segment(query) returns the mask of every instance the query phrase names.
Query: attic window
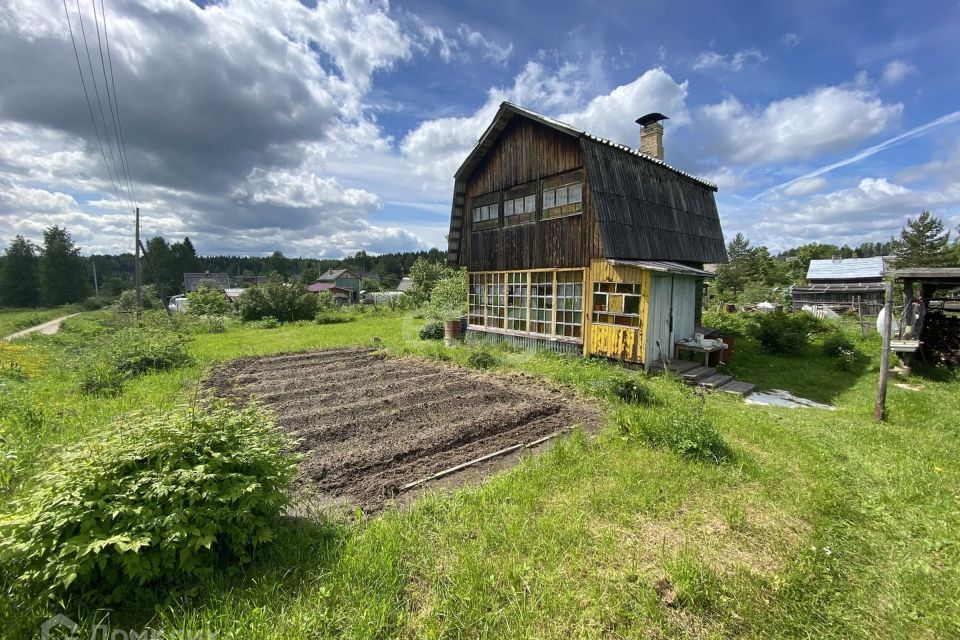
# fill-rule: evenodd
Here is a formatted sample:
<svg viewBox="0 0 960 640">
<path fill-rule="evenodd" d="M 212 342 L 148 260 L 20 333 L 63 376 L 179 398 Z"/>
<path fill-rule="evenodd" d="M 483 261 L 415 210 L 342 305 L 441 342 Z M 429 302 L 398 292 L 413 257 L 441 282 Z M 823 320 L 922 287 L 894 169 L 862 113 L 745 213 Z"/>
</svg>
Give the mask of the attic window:
<svg viewBox="0 0 960 640">
<path fill-rule="evenodd" d="M 583 171 L 576 171 L 542 180 L 543 208 L 543 218 L 551 218 L 582 213 Z"/>
<path fill-rule="evenodd" d="M 536 186 L 534 182 L 529 184 L 516 187 L 505 192 L 504 197 L 504 221 L 505 225 L 519 224 L 534 221 L 536 214 Z"/>
<path fill-rule="evenodd" d="M 494 228 L 499 225 L 499 193 L 491 193 L 473 198 L 472 205 L 472 228 L 476 230 Z"/>
</svg>

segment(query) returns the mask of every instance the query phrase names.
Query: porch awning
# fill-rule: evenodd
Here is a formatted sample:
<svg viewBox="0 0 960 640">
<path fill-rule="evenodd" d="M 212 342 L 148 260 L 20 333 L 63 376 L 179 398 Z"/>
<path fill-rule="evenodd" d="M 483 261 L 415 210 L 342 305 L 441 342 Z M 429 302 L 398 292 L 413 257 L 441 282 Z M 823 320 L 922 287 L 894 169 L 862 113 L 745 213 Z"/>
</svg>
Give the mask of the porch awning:
<svg viewBox="0 0 960 640">
<path fill-rule="evenodd" d="M 711 278 L 715 277 L 715 274 L 707 271 L 676 262 L 666 261 L 632 260 L 608 259 L 607 263 L 616 266 L 627 266 L 654 271 L 699 277 Z"/>
</svg>

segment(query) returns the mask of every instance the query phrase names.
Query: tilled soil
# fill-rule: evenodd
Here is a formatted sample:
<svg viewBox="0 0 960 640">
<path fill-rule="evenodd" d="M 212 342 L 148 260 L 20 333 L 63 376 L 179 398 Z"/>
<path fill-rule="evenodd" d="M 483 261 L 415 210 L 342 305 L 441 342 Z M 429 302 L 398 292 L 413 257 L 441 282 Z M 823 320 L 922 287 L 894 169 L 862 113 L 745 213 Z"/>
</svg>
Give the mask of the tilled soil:
<svg viewBox="0 0 960 640">
<path fill-rule="evenodd" d="M 224 364 L 212 372 L 209 383 L 217 395 L 246 399 L 252 396 L 275 412 L 278 424 L 299 441 L 298 448 L 306 456 L 301 466 L 305 491 L 326 504 L 348 504 L 375 510 L 396 495 L 404 485 L 512 445 L 528 443 L 576 424 L 591 431 L 602 422 L 598 407 L 535 379 L 518 375 L 497 376 L 436 362 L 412 358 L 385 358 L 369 349 L 336 349 L 323 351 L 243 359 Z"/>
</svg>

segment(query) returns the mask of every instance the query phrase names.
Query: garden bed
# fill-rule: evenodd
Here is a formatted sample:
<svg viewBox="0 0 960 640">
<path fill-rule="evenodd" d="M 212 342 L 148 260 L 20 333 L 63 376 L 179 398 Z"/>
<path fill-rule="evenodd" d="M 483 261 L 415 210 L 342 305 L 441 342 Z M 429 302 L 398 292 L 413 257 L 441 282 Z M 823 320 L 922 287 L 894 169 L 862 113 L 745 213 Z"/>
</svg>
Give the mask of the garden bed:
<svg viewBox="0 0 960 640">
<path fill-rule="evenodd" d="M 209 383 L 219 395 L 257 399 L 275 412 L 278 424 L 299 441 L 298 450 L 303 453 L 301 489 L 326 504 L 339 503 L 375 509 L 399 495 L 407 485 L 430 475 L 514 445 L 530 443 L 577 424 L 590 431 L 601 425 L 601 412 L 595 405 L 531 377 L 494 375 L 418 358 L 386 358 L 368 349 L 340 349 L 237 360 L 214 369 Z M 475 469 L 444 481 L 445 486 L 478 474 Z M 511 458 L 484 465 L 484 474 L 503 467 Z"/>
</svg>

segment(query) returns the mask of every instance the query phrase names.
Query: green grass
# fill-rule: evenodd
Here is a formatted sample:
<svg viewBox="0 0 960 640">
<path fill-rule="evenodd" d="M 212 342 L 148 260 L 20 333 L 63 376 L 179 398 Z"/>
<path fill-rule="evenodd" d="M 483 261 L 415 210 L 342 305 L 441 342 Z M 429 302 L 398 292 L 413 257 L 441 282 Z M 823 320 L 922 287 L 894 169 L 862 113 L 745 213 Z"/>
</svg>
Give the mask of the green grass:
<svg viewBox="0 0 960 640">
<path fill-rule="evenodd" d="M 65 305 L 60 307 L 46 308 L 8 308 L 0 309 L 0 338 L 26 328 L 40 324 L 56 318 L 81 311 L 80 305 Z"/>
<path fill-rule="evenodd" d="M 879 348 L 876 339 L 856 342 L 863 358 L 853 372 L 840 371 L 813 343 L 798 357 L 764 356 L 752 340 L 739 339 L 732 369 L 739 378 L 833 404 L 837 411 L 795 410 L 747 405 L 722 393 L 708 396 L 705 408 L 733 455 L 722 465 L 688 460 L 622 435 L 611 425 L 594 438 L 576 433 L 537 458 L 525 458 L 516 469 L 450 495 L 431 495 L 406 508 L 373 516 L 315 516 L 288 521 L 279 539 L 243 575 L 217 573 L 193 594 L 166 601 L 159 593 L 156 612 L 117 610 L 109 616 L 114 629 L 151 627 L 168 633 L 209 631 L 221 638 L 732 637 L 943 638 L 960 636 L 960 384 L 955 376 L 910 377 L 920 392 L 890 386 L 888 423 L 872 421 Z M 75 367 L 85 350 L 68 336 L 92 332 L 101 313 L 68 322 L 67 334 L 58 339 L 36 337 L 25 344 L 40 357 L 41 374 L 24 383 L 8 383 L 3 393 L 4 445 L 18 460 L 3 487 L 9 496 L 28 489 L 33 469 L 56 449 L 109 424 L 114 415 L 139 407 L 168 406 L 193 392 L 198 379 L 210 365 L 235 357 L 377 342 L 387 352 L 469 362 L 471 347 L 447 348 L 415 338 L 421 322 L 406 316 L 364 315 L 347 324 L 286 326 L 275 329 L 232 327 L 227 333 L 196 336 L 189 348 L 197 362 L 189 367 L 134 379 L 118 398 L 92 398 L 75 392 Z M 605 362 L 497 349 L 493 374 L 511 370 L 566 386 L 606 404 L 610 415 L 632 411 L 638 421 L 655 414 L 677 391 L 670 379 L 651 379 L 652 403 L 626 406 L 610 398 L 605 383 L 623 372 Z M 9 593 L 0 603 L 0 626 L 13 638 L 35 633 L 50 611 Z M 105 612 L 73 612 L 88 626 Z M 0 586 L 10 591 L 9 574 L 0 573 Z"/>
</svg>

